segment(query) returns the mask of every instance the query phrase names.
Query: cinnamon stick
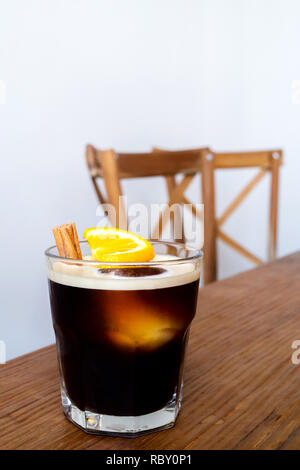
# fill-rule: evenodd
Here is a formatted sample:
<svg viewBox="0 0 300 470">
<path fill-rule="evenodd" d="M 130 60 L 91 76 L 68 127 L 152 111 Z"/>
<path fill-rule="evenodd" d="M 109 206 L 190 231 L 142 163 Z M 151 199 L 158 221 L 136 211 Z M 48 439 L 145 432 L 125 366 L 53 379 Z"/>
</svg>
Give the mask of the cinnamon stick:
<svg viewBox="0 0 300 470">
<path fill-rule="evenodd" d="M 58 253 L 61 257 L 65 257 L 65 252 L 64 245 L 63 241 L 62 234 L 60 227 L 59 226 L 54 228 L 53 227 L 52 231 L 55 239 L 58 252 Z"/>
<path fill-rule="evenodd" d="M 82 259 L 82 254 L 79 242 L 78 235 L 75 223 L 70 224 L 72 225 L 73 233 L 74 243 L 76 250 L 78 258 L 76 259 Z"/>
<path fill-rule="evenodd" d="M 71 223 L 67 224 L 63 224 L 52 229 L 54 235 L 59 255 L 62 257 L 74 259 L 82 259 L 82 256 L 80 247 L 75 223 Z"/>
</svg>

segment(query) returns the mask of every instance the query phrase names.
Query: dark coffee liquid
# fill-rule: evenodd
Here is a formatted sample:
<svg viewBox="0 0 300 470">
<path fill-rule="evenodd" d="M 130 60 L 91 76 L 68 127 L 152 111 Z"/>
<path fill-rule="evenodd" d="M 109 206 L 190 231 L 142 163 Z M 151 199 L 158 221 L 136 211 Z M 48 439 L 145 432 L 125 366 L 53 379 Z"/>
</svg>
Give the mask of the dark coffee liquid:
<svg viewBox="0 0 300 470">
<path fill-rule="evenodd" d="M 61 367 L 67 393 L 72 402 L 80 409 L 98 413 L 119 416 L 138 416 L 159 410 L 170 401 L 181 379 L 182 364 L 189 326 L 195 313 L 199 281 L 195 281 L 184 285 L 150 290 L 99 290 L 67 286 L 49 280 L 49 287 L 53 321 Z"/>
</svg>

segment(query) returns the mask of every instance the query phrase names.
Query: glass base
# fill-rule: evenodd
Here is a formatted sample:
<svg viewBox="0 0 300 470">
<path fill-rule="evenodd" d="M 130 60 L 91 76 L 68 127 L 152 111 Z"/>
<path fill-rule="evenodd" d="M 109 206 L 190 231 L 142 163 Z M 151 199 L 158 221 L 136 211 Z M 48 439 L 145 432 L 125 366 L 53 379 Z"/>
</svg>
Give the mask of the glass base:
<svg viewBox="0 0 300 470">
<path fill-rule="evenodd" d="M 129 437 L 135 437 L 149 433 L 164 430 L 173 427 L 181 407 L 181 397 L 174 395 L 173 399 L 164 407 L 157 411 L 145 415 L 137 416 L 115 416 L 95 413 L 87 410 L 83 411 L 74 405 L 62 389 L 62 403 L 64 413 L 69 420 L 84 431 L 92 434 L 116 436 Z"/>
</svg>

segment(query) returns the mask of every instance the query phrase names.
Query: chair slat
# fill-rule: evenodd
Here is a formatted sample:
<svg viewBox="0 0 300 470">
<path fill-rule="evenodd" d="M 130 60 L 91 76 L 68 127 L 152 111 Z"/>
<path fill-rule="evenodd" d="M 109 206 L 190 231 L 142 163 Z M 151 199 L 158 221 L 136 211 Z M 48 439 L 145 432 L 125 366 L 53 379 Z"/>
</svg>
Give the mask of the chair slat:
<svg viewBox="0 0 300 470">
<path fill-rule="evenodd" d="M 254 188 L 260 181 L 265 175 L 268 172 L 264 169 L 261 169 L 255 176 L 246 186 L 236 197 L 230 204 L 224 212 L 218 219 L 217 222 L 219 227 L 225 223 L 225 222 L 234 211 L 243 201 L 247 196 Z"/>
<path fill-rule="evenodd" d="M 264 151 L 242 152 L 226 153 L 214 152 L 215 160 L 215 169 L 223 169 L 261 167 L 261 168 L 270 169 L 272 168 L 272 154 L 277 153 L 279 156 L 279 164 L 282 164 L 282 152 L 279 150 L 275 150 L 271 151 Z"/>
<path fill-rule="evenodd" d="M 183 150 L 182 152 L 174 153 L 165 152 L 133 154 L 119 153 L 115 155 L 118 161 L 119 175 L 120 178 L 125 178 L 148 177 L 166 175 L 173 176 L 180 173 L 186 174 L 196 174 L 201 168 L 201 151 L 196 151 L 187 155 Z"/>
<path fill-rule="evenodd" d="M 220 239 L 232 248 L 257 265 L 259 265 L 263 264 L 263 261 L 255 255 L 253 254 L 236 241 L 234 240 L 218 228 L 217 234 Z"/>
</svg>

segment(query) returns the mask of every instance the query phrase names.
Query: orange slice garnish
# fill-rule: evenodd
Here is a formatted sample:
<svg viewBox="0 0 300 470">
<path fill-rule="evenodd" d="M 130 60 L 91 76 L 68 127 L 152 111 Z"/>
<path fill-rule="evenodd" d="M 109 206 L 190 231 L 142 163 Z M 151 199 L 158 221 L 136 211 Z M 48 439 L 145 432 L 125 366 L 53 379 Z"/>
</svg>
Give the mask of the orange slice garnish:
<svg viewBox="0 0 300 470">
<path fill-rule="evenodd" d="M 154 258 L 155 254 L 152 244 L 148 241 L 137 235 L 127 231 L 119 229 L 107 227 L 98 227 L 96 228 L 89 228 L 85 230 L 84 237 L 88 242 L 94 259 L 98 261 L 109 262 L 118 262 L 122 263 L 133 262 L 145 262 L 150 261 Z"/>
</svg>

